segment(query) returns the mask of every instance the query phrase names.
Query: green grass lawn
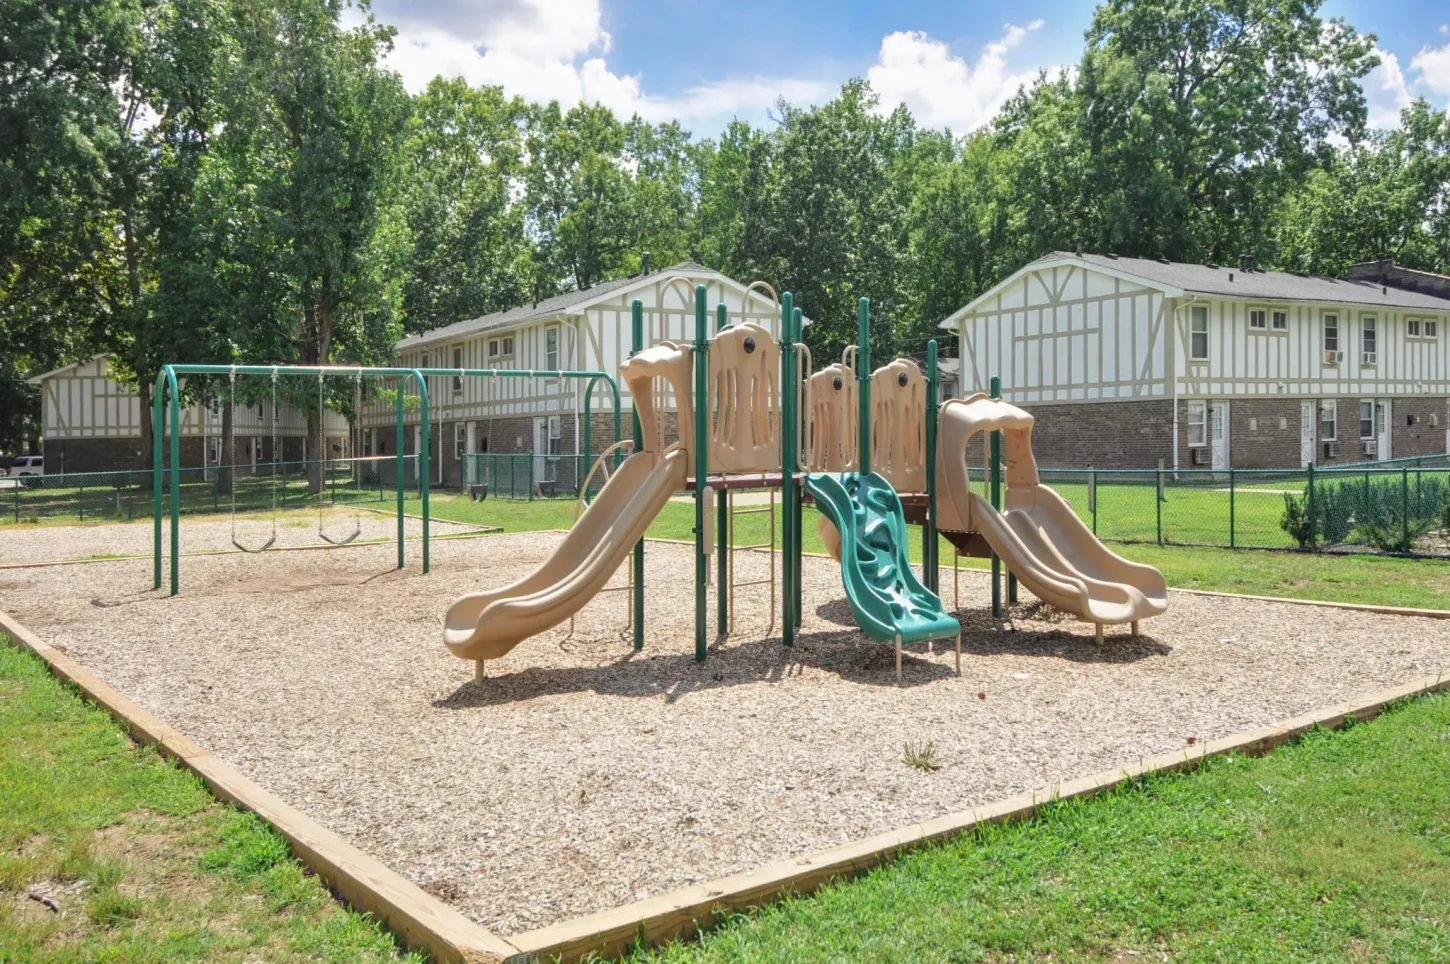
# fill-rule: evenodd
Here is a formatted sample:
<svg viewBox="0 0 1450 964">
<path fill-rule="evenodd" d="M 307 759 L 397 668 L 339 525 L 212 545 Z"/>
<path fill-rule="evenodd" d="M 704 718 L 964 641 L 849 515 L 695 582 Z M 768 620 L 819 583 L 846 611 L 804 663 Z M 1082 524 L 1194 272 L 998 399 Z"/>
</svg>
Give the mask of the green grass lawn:
<svg viewBox="0 0 1450 964">
<path fill-rule="evenodd" d="M 1197 773 L 1148 779 L 1098 799 L 1054 804 L 1028 823 L 984 829 L 950 844 L 918 852 L 862 878 L 734 918 L 698 942 L 636 953 L 634 962 L 980 961 L 1442 961 L 1450 959 L 1450 716 L 1450 696 L 1415 700 L 1372 722 L 1335 733 L 1320 731 L 1263 759 L 1224 758 Z"/>
<path fill-rule="evenodd" d="M 405 959 L 391 936 L 370 920 L 341 907 L 323 886 L 290 857 L 284 841 L 254 817 L 219 804 L 192 775 L 131 742 L 111 718 L 49 675 L 40 661 L 0 636 L 0 961 L 389 961 Z"/>
<path fill-rule="evenodd" d="M 1162 569 L 1170 586 L 1261 595 L 1450 610 L 1450 561 L 1365 555 L 1327 555 L 1292 552 L 1268 552 L 1136 544 L 1110 544 L 1115 553 Z M 435 518 L 501 526 L 506 532 L 568 527 L 573 521 L 573 502 L 558 500 L 523 502 L 490 499 L 478 504 L 454 495 L 434 495 L 430 508 Z M 693 505 L 670 502 L 649 528 L 651 538 L 693 540 L 694 510 Z M 753 515 L 740 518 L 735 537 L 736 544 L 756 544 L 768 539 L 767 516 Z M 817 511 L 807 506 L 803 518 L 803 549 L 808 552 L 824 552 L 816 531 Z M 920 534 L 911 542 L 912 558 L 920 561 Z M 940 558 L 950 567 L 952 548 L 944 542 Z M 963 559 L 963 566 L 986 567 L 986 560 Z M 943 588 L 950 593 L 950 572 L 943 573 Z"/>
</svg>

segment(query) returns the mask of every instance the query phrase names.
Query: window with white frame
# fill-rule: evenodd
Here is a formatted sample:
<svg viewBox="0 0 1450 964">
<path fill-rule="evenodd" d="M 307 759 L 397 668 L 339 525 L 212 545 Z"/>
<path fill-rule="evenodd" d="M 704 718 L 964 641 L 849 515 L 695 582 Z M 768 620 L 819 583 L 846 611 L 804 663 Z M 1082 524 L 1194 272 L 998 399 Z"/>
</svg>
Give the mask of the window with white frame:
<svg viewBox="0 0 1450 964">
<path fill-rule="evenodd" d="M 551 414 L 548 418 L 548 454 L 553 455 L 558 455 L 562 453 L 562 421 L 560 416 Z"/>
<path fill-rule="evenodd" d="M 1406 318 L 1407 334 L 1409 337 L 1416 338 L 1421 337 L 1421 320 L 1417 318 Z"/>
<path fill-rule="evenodd" d="M 1371 439 L 1375 437 L 1375 425 L 1374 418 L 1375 412 L 1374 401 L 1360 401 L 1360 411 L 1359 418 L 1361 439 Z"/>
<path fill-rule="evenodd" d="M 464 368 L 463 349 L 460 345 L 453 348 L 453 367 L 461 370 Z M 454 375 L 452 382 L 452 391 L 456 394 L 461 393 L 463 388 L 463 379 L 461 375 Z"/>
<path fill-rule="evenodd" d="M 1438 337 L 1438 320 L 1429 318 L 1423 320 L 1423 325 L 1424 337 L 1428 339 L 1433 339 Z"/>
<path fill-rule="evenodd" d="M 1266 330 L 1267 326 L 1267 313 L 1266 309 L 1260 308 L 1250 308 L 1248 312 L 1248 324 L 1250 329 L 1257 330 Z"/>
<path fill-rule="evenodd" d="M 1362 319 L 1362 363 L 1366 365 L 1377 364 L 1377 318 L 1373 315 L 1364 315 Z"/>
<path fill-rule="evenodd" d="M 559 337 L 560 329 L 556 326 L 551 326 L 545 329 L 545 369 L 551 371 L 559 370 Z"/>
<path fill-rule="evenodd" d="M 466 423 L 459 422 L 455 424 L 455 459 L 461 462 L 466 452 Z"/>
<path fill-rule="evenodd" d="M 1193 447 L 1207 446 L 1207 403 L 1202 401 L 1189 401 L 1188 406 L 1188 416 L 1187 420 L 1188 434 L 1188 446 Z"/>
<path fill-rule="evenodd" d="M 1323 320 L 1324 349 L 1328 352 L 1337 352 L 1339 348 L 1339 316 L 1335 313 L 1324 313 Z"/>
<path fill-rule="evenodd" d="M 1272 310 L 1271 317 L 1271 325 L 1273 330 L 1278 331 L 1288 331 L 1288 311 L 1281 309 Z"/>
<path fill-rule="evenodd" d="M 1209 318 L 1207 306 L 1193 306 L 1191 310 L 1190 325 L 1190 361 L 1207 361 L 1209 357 Z"/>
<path fill-rule="evenodd" d="M 488 340 L 488 356 L 490 360 L 508 358 L 512 357 L 514 353 L 514 335 L 494 337 Z"/>
<path fill-rule="evenodd" d="M 1320 441 L 1337 441 L 1337 399 L 1325 399 L 1320 401 L 1319 405 Z"/>
</svg>

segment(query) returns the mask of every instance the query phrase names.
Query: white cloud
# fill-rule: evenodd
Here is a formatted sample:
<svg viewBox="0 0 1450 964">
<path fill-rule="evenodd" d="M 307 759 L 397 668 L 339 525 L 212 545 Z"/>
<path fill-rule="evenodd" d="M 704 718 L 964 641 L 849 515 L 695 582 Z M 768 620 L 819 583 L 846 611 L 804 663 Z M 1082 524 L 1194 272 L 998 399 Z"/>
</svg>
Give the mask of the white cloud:
<svg viewBox="0 0 1450 964">
<path fill-rule="evenodd" d="M 1439 48 L 1425 47 L 1416 54 L 1410 64 L 1411 71 L 1415 73 L 1415 83 L 1443 97 L 1450 97 L 1450 42 Z M 1441 25 L 1441 33 L 1450 32 L 1449 25 Z"/>
<path fill-rule="evenodd" d="M 1377 51 L 1382 61 L 1362 80 L 1368 111 L 1368 124 L 1374 128 L 1392 128 L 1398 126 L 1400 111 L 1411 104 L 1412 98 L 1397 56 L 1391 52 L 1381 48 Z"/>
<path fill-rule="evenodd" d="M 969 131 L 990 121 L 1002 104 L 1021 86 L 1029 83 L 1036 77 L 1036 68 L 1015 73 L 1008 69 L 1008 54 L 1044 24 L 1039 18 L 1024 26 L 1006 24 L 999 40 L 984 45 L 974 65 L 952 54 L 947 44 L 918 31 L 891 32 L 882 40 L 877 64 L 868 70 L 868 81 L 881 98 L 881 108 L 887 112 L 904 102 L 921 125 L 933 127 L 949 126 L 958 133 Z"/>
<path fill-rule="evenodd" d="M 399 30 L 387 65 L 398 72 L 409 91 L 421 91 L 434 76 L 461 77 L 473 85 L 492 84 L 534 103 L 557 101 L 566 108 L 582 101 L 603 104 L 624 118 L 636 113 L 650 121 L 676 120 L 711 135 L 735 115 L 760 115 L 781 95 L 792 101 L 828 98 L 835 85 L 811 80 L 759 77 L 729 78 L 690 88 L 674 97 L 647 94 L 640 75 L 615 72 L 605 60 L 613 39 L 603 26 L 599 0 L 433 0 L 425 4 L 406 0 L 378 0 L 373 7 L 379 20 L 394 24 Z"/>
</svg>

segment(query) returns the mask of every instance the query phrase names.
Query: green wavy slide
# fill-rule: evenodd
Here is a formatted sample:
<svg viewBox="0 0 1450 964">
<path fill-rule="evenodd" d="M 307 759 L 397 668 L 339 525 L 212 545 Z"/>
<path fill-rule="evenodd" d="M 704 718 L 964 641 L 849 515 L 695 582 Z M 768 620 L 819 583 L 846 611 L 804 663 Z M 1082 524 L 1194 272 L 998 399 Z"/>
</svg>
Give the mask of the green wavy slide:
<svg viewBox="0 0 1450 964">
<path fill-rule="evenodd" d="M 906 525 L 899 497 L 891 485 L 877 473 L 810 473 L 804 483 L 819 507 L 841 534 L 842 575 L 847 597 L 860 628 L 875 641 L 891 643 L 899 636 L 903 644 L 955 637 L 960 629 L 958 622 L 944 611 L 940 599 L 920 582 L 909 562 Z"/>
</svg>

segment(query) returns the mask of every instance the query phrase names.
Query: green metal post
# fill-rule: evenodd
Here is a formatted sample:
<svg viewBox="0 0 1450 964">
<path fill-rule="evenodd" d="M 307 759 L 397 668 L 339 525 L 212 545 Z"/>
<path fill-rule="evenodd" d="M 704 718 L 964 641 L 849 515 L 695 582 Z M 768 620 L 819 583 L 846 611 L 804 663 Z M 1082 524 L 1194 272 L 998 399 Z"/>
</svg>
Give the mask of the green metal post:
<svg viewBox="0 0 1450 964">
<path fill-rule="evenodd" d="M 1001 500 L 1001 432 L 995 430 L 990 433 L 989 446 L 989 492 L 991 503 L 994 509 L 1000 510 Z M 991 609 L 993 618 L 1001 618 L 1003 611 L 1001 576 L 1002 566 L 1000 557 L 994 551 L 991 555 Z M 990 398 L 1000 399 L 1001 387 L 1000 376 L 993 375 L 989 384 Z"/>
<path fill-rule="evenodd" d="M 726 584 L 728 567 L 729 541 L 729 490 L 721 488 L 717 500 L 717 516 L 715 530 L 717 545 L 717 573 L 716 580 L 717 602 L 717 635 L 722 637 L 726 635 L 728 628 L 729 591 Z M 723 331 L 728 322 L 728 307 L 723 301 L 716 306 L 716 333 Z"/>
<path fill-rule="evenodd" d="M 1230 537 L 1229 541 L 1231 549 L 1236 548 L 1236 476 L 1235 471 L 1232 467 L 1228 470 L 1229 478 L 1229 519 Z"/>
<path fill-rule="evenodd" d="M 795 638 L 794 597 L 795 528 L 793 516 L 797 509 L 796 461 L 794 457 L 797 450 L 796 433 L 798 418 L 796 411 L 797 393 L 791 389 L 796 366 L 792 319 L 794 311 L 792 292 L 784 292 L 781 297 L 781 399 L 782 421 L 781 432 L 782 498 L 782 641 L 785 646 L 793 646 Z"/>
<path fill-rule="evenodd" d="M 1408 487 L 1408 466 L 1402 466 L 1402 477 L 1401 492 L 1402 514 L 1401 522 L 1402 536 L 1401 544 L 1405 553 L 1410 551 Z"/>
<path fill-rule="evenodd" d="M 858 470 L 863 475 L 871 471 L 870 448 L 871 431 L 870 422 L 870 397 L 871 355 L 869 336 L 870 298 L 863 297 L 858 300 L 858 338 L 856 379 L 858 386 Z"/>
<path fill-rule="evenodd" d="M 1156 541 L 1159 546 L 1163 545 L 1162 505 L 1164 498 L 1164 471 L 1161 459 L 1156 471 L 1155 490 Z"/>
<path fill-rule="evenodd" d="M 702 284 L 696 286 L 695 297 L 694 387 L 695 513 L 695 661 L 704 661 L 707 656 L 707 611 L 708 601 L 707 578 L 710 560 L 705 538 L 705 501 L 708 488 L 708 350 L 709 346 L 707 288 Z"/>
<path fill-rule="evenodd" d="M 925 523 L 923 527 L 923 572 L 925 584 L 932 592 L 940 594 L 939 583 L 936 484 L 937 439 L 939 414 L 938 403 L 938 346 L 935 339 L 930 339 L 927 346 L 927 379 L 925 413 L 925 481 L 928 504 Z"/>
<path fill-rule="evenodd" d="M 174 596 L 179 593 L 179 553 L 180 449 L 180 417 L 179 394 L 174 374 L 168 366 L 170 394 L 170 417 L 172 428 L 170 442 L 170 512 L 171 530 L 170 535 L 171 569 L 170 594 Z"/>
<path fill-rule="evenodd" d="M 1314 549 L 1317 532 L 1316 528 L 1315 479 L 1315 466 L 1312 461 L 1307 468 L 1308 475 L 1307 486 L 1307 521 L 1309 533 L 1309 548 Z"/>
<path fill-rule="evenodd" d="M 632 604 L 633 646 L 635 650 L 642 650 L 644 641 L 644 602 L 645 544 L 642 538 L 635 545 L 633 553 L 633 581 Z M 644 335 L 642 300 L 634 299 L 631 306 L 631 357 L 643 350 Z M 644 445 L 642 427 L 635 402 L 631 397 L 634 447 L 636 453 L 643 451 Z"/>
<path fill-rule="evenodd" d="M 405 511 L 406 461 L 404 452 L 405 446 L 405 380 L 399 378 L 396 400 L 395 429 L 395 467 L 397 554 L 397 569 L 405 568 Z"/>
<path fill-rule="evenodd" d="M 421 400 L 421 441 L 419 459 L 420 488 L 422 527 L 422 570 L 425 575 L 430 571 L 430 405 L 429 394 L 425 378 L 419 371 L 415 370 L 414 375 L 418 383 Z"/>
<path fill-rule="evenodd" d="M 154 580 L 153 590 L 161 589 L 163 561 L 162 540 L 162 515 L 163 507 L 162 484 L 162 437 L 164 428 L 163 399 L 165 388 L 165 371 L 159 374 L 153 394 L 153 468 L 152 472 L 154 548 L 153 563 Z M 19 497 L 17 488 L 16 513 L 19 522 Z"/>
<path fill-rule="evenodd" d="M 803 517 L 803 489 L 799 485 L 795 489 L 795 504 L 792 511 L 793 529 L 793 610 L 796 629 L 801 626 L 803 619 L 803 544 L 802 531 Z M 799 349 L 793 348 L 793 358 L 797 362 L 792 368 L 792 390 L 794 418 L 792 429 L 792 449 L 790 457 L 793 472 L 799 472 L 800 434 L 804 415 L 799 406 L 801 381 L 796 376 L 799 364 Z M 794 344 L 801 343 L 803 336 L 803 311 L 798 307 L 792 309 L 792 323 L 791 336 Z"/>
</svg>

